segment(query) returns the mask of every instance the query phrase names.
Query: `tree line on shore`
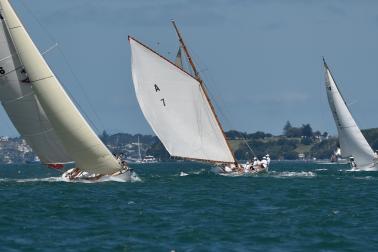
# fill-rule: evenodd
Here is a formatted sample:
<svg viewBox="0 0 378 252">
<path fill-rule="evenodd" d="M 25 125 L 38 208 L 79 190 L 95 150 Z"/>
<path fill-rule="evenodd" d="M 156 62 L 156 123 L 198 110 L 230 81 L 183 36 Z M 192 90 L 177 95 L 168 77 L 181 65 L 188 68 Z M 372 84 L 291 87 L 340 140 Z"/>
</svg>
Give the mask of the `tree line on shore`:
<svg viewBox="0 0 378 252">
<path fill-rule="evenodd" d="M 310 124 L 303 124 L 298 127 L 293 126 L 288 120 L 283 128 L 283 135 L 275 135 L 259 131 L 253 133 L 241 132 L 236 130 L 232 130 L 225 132 L 226 137 L 230 144 L 235 155 L 238 160 L 244 160 L 251 159 L 255 156 L 260 158 L 269 152 L 272 159 L 279 160 L 295 160 L 303 156 L 307 159 L 329 159 L 339 145 L 337 136 L 331 136 L 326 132 L 314 131 Z M 148 155 L 152 155 L 158 157 L 162 160 L 170 160 L 170 156 L 160 141 L 158 140 L 153 144 L 147 152 Z M 373 149 L 378 149 L 378 128 L 376 129 L 367 129 L 362 131 Z"/>
</svg>

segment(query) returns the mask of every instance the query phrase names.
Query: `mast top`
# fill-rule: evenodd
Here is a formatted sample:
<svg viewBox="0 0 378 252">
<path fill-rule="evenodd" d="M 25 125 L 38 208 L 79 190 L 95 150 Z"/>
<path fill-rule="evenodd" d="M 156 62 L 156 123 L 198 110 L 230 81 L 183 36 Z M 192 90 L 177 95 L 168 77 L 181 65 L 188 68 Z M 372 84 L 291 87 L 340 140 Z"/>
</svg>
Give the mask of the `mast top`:
<svg viewBox="0 0 378 252">
<path fill-rule="evenodd" d="M 324 55 L 322 58 L 324 66 L 324 67 L 328 69 L 328 66 L 325 60 Z"/>
<path fill-rule="evenodd" d="M 185 53 L 192 68 L 196 79 L 202 84 L 203 82 L 195 65 L 193 61 L 185 44 L 180 32 L 175 22 L 176 21 L 172 19 L 171 21 L 174 27 L 179 39 L 179 41 L 181 45 L 184 50 Z"/>
</svg>

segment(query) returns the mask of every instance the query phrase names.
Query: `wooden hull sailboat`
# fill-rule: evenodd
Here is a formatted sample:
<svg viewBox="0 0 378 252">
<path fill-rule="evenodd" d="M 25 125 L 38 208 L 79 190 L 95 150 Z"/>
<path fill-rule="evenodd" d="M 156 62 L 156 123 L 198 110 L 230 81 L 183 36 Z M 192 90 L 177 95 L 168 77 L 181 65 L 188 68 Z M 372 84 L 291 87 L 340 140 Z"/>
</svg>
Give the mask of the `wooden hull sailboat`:
<svg viewBox="0 0 378 252">
<path fill-rule="evenodd" d="M 233 172 L 243 170 L 237 161 L 225 137 L 223 129 L 212 104 L 203 81 L 197 70 L 174 21 L 172 21 L 183 50 L 194 74 L 192 75 L 182 67 L 181 50 L 174 63 L 132 37 L 129 37 L 132 57 L 132 75 L 137 99 L 144 116 L 171 156 L 192 160 L 212 163 L 219 167 L 222 172 L 227 172 L 226 166 Z"/>
<path fill-rule="evenodd" d="M 40 158 L 42 163 L 55 167 L 62 167 L 65 163 L 74 162 L 80 171 L 99 176 L 116 174 L 123 170 L 127 170 L 127 166 L 123 166 L 112 154 L 102 142 L 86 121 L 59 82 L 30 37 L 8 0 L 0 0 L 1 23 L 0 32 L 0 39 L 1 43 L 0 50 L 0 99 L 11 120 L 21 135 L 33 149 Z"/>
<path fill-rule="evenodd" d="M 378 170 L 376 154 L 372 149 L 361 132 L 354 119 L 335 81 L 329 68 L 324 59 L 323 58 L 325 71 L 325 85 L 330 108 L 336 124 L 340 145 L 340 153 L 343 158 L 348 158 L 353 170 L 358 170 L 373 171 Z"/>
</svg>

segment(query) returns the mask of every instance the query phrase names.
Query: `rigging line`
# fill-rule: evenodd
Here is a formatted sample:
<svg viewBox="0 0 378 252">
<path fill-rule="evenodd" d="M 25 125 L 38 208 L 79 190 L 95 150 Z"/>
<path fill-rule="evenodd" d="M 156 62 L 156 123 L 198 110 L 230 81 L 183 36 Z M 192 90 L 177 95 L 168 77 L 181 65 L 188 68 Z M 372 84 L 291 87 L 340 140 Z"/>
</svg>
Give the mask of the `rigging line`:
<svg viewBox="0 0 378 252">
<path fill-rule="evenodd" d="M 194 52 L 191 48 L 191 53 L 195 56 L 197 63 L 197 65 L 205 65 L 205 66 L 206 71 L 202 70 L 200 70 L 200 71 L 207 81 L 204 81 L 204 85 L 207 89 L 213 99 L 212 100 L 217 110 L 222 116 L 228 124 L 232 127 L 235 126 L 231 122 L 226 114 L 221 108 L 221 107 L 215 98 L 216 97 L 221 100 L 224 105 L 224 99 L 219 95 L 215 95 L 215 93 L 210 89 L 208 85 L 205 84 L 205 82 L 210 84 L 215 83 L 214 78 L 211 77 L 211 74 L 206 73 L 208 69 L 206 65 L 207 64 L 202 64 L 199 55 Z M 255 157 L 257 155 L 256 154 L 248 143 L 247 139 L 238 131 L 237 131 L 242 139 L 244 143 L 252 153 Z M 213 86 L 215 85 L 210 85 Z"/>
<path fill-rule="evenodd" d="M 48 31 L 46 27 L 42 25 L 42 24 L 31 9 L 30 9 L 24 1 L 25 0 L 20 0 L 21 3 L 34 19 L 40 27 L 43 30 L 50 40 L 56 44 L 56 46 L 52 48 L 49 48 L 50 52 L 53 48 L 57 47 L 71 74 L 75 80 L 79 87 L 83 93 L 88 103 L 90 108 L 103 129 L 105 129 L 104 125 L 102 121 L 95 110 L 93 105 L 90 101 L 89 97 L 85 91 L 79 80 L 79 79 L 74 72 L 65 55 L 59 46 L 52 34 Z M 96 126 L 94 122 L 83 109 L 72 95 L 72 93 L 67 90 L 66 90 L 74 101 L 75 103 L 80 109 L 84 114 L 85 116 L 96 130 L 96 131 L 100 132 L 98 128 Z"/>
<path fill-rule="evenodd" d="M 218 102 L 216 101 L 214 93 L 210 92 L 209 92 L 210 94 L 213 98 L 213 102 L 217 108 L 218 111 L 222 116 L 227 123 L 228 124 L 232 127 L 234 126 L 226 114 L 221 108 Z M 240 132 L 236 130 L 244 143 L 256 158 L 257 156 L 250 144 L 248 142 L 246 138 Z"/>
<path fill-rule="evenodd" d="M 48 53 L 56 47 L 58 46 L 58 43 L 56 43 L 44 51 L 40 53 L 43 55 L 47 54 Z M 14 56 L 18 56 L 18 53 L 16 52 L 11 54 L 10 55 L 0 59 L 0 62 L 7 60 L 14 57 Z M 16 68 L 15 69 L 15 70 L 19 68 L 19 67 L 23 67 L 23 65 L 20 66 Z"/>
</svg>

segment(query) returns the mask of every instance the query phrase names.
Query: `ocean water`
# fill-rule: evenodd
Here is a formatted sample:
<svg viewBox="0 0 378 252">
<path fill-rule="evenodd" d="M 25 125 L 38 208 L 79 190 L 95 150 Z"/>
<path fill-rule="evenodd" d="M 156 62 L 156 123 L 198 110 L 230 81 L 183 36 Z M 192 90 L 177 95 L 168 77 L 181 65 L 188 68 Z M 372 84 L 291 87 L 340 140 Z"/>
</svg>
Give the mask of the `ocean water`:
<svg viewBox="0 0 378 252">
<path fill-rule="evenodd" d="M 378 251 L 378 172 L 351 172 L 346 165 L 326 165 L 306 163 L 272 163 L 269 174 L 238 177 L 230 177 L 213 174 L 208 165 L 188 162 L 133 165 L 142 181 L 130 182 L 75 183 L 60 181 L 58 172 L 36 165 L 9 165 L 0 167 L 0 251 L 223 251 Z M 180 176 L 181 170 L 189 175 Z"/>
</svg>

